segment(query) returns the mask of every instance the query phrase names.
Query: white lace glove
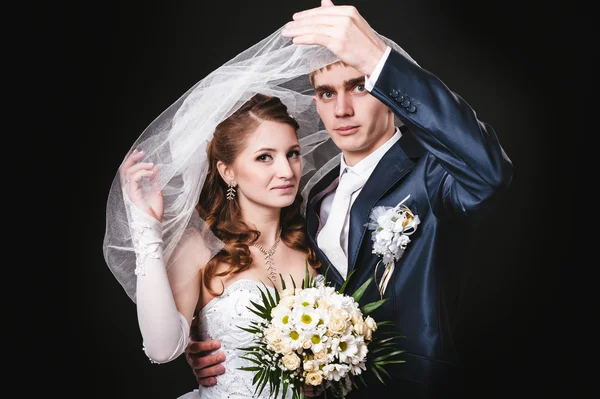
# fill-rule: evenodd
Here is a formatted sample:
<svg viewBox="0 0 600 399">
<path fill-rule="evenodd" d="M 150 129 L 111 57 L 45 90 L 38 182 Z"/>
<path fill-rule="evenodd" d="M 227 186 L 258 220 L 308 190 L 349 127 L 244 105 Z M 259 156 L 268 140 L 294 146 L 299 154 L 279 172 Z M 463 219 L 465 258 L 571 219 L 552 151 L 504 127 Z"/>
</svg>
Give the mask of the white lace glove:
<svg viewBox="0 0 600 399">
<path fill-rule="evenodd" d="M 143 349 L 152 363 L 165 363 L 173 360 L 183 353 L 188 343 L 190 327 L 185 317 L 177 310 L 168 278 L 163 256 L 162 241 L 162 226 L 158 221 L 132 204 L 130 208 L 132 219 L 131 231 L 136 255 L 137 294 L 136 298 L 138 321 L 143 340 Z"/>
</svg>

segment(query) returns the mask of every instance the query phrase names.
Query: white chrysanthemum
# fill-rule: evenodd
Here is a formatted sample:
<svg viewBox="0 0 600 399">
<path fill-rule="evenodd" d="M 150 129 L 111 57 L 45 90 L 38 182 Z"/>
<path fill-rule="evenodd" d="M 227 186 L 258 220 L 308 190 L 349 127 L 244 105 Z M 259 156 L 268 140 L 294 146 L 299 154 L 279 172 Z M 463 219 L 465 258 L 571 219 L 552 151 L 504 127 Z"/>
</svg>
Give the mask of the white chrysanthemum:
<svg viewBox="0 0 600 399">
<path fill-rule="evenodd" d="M 320 314 L 322 313 L 311 307 L 301 307 L 293 310 L 293 314 L 295 326 L 303 330 L 311 330 L 315 328 L 321 319 Z"/>
<path fill-rule="evenodd" d="M 300 329 L 294 329 L 282 334 L 281 341 L 283 345 L 287 345 L 292 350 L 296 350 L 302 348 L 302 345 L 306 338 L 305 332 Z"/>
<path fill-rule="evenodd" d="M 279 329 L 283 331 L 293 328 L 292 311 L 285 306 L 279 305 L 272 309 L 272 325 Z"/>
<path fill-rule="evenodd" d="M 332 344 L 332 351 L 337 354 L 340 361 L 344 363 L 351 363 L 353 358 L 358 352 L 358 340 L 351 334 L 349 334 L 336 339 Z"/>
<path fill-rule="evenodd" d="M 321 371 L 325 374 L 325 379 L 330 380 L 338 381 L 343 378 L 347 375 L 350 369 L 350 365 L 340 364 L 326 364 Z"/>
<path fill-rule="evenodd" d="M 299 294 L 295 296 L 295 301 L 294 305 L 296 309 L 308 307 L 314 307 L 316 302 L 318 298 L 318 290 L 314 288 L 308 288 L 303 290 Z"/>
<path fill-rule="evenodd" d="M 366 371 L 366 362 L 359 362 L 358 364 L 354 365 L 355 364 L 350 364 L 350 373 L 354 375 L 358 375 L 362 374 L 362 371 Z"/>
<path fill-rule="evenodd" d="M 308 331 L 306 335 L 311 344 L 310 349 L 314 352 L 320 352 L 326 348 L 325 344 L 327 343 L 328 339 L 326 332 L 326 328 L 319 328 L 312 331 Z"/>
<path fill-rule="evenodd" d="M 366 359 L 368 352 L 369 352 L 367 344 L 364 341 L 360 340 L 357 343 L 357 351 L 354 357 L 351 362 L 353 364 L 364 363 Z"/>
</svg>

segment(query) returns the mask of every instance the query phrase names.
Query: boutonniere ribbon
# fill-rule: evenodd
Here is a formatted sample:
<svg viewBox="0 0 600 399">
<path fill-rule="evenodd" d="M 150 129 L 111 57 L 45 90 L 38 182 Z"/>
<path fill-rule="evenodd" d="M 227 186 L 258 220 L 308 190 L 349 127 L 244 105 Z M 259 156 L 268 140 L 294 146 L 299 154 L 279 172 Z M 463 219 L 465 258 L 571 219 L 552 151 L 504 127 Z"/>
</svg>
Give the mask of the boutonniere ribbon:
<svg viewBox="0 0 600 399">
<path fill-rule="evenodd" d="M 415 232 L 420 221 L 418 215 L 415 215 L 404 203 L 411 196 L 409 195 L 394 207 L 379 206 L 372 209 L 367 227 L 374 230 L 372 234 L 373 248 L 372 252 L 381 258 L 374 270 L 376 284 L 382 297 L 384 293 L 393 273 L 396 261 L 401 258 L 407 246 L 411 241 L 409 237 Z M 385 265 L 385 269 L 380 282 L 377 282 L 376 274 L 380 264 Z"/>
</svg>

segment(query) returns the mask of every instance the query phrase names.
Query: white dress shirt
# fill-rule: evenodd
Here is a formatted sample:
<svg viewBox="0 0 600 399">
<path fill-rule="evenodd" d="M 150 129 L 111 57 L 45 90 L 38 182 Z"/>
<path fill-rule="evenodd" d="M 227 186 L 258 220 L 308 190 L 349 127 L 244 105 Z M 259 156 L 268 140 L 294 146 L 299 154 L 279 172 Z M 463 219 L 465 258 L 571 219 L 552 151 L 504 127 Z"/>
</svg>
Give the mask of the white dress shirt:
<svg viewBox="0 0 600 399">
<path fill-rule="evenodd" d="M 394 144 L 401 138 L 401 134 L 400 129 L 396 128 L 394 135 L 381 146 L 362 160 L 352 167 L 347 166 L 342 153 L 340 156 L 341 160 L 340 165 L 340 177 L 347 168 L 362 177 L 366 182 L 381 159 Z M 335 190 L 325 196 L 320 208 L 320 226 L 324 226 L 331 211 L 331 206 L 335 194 Z M 344 252 L 348 255 L 348 239 L 350 212 L 348 212 L 342 230 L 342 234 L 340 239 Z M 360 188 L 353 193 L 351 197 L 350 208 L 363 188 Z M 345 279 L 347 270 L 338 270 Z"/>
</svg>

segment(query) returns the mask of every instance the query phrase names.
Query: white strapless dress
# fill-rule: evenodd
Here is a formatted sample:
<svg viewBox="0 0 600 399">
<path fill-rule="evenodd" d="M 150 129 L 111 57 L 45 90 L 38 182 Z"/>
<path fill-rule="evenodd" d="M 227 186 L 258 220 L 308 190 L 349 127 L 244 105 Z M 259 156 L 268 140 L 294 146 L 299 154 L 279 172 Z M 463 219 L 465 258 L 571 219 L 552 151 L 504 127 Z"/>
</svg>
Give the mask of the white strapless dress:
<svg viewBox="0 0 600 399">
<path fill-rule="evenodd" d="M 264 289 L 264 285 L 260 282 L 248 279 L 241 279 L 234 282 L 225 289 L 222 295 L 211 300 L 199 313 L 199 319 L 200 335 L 202 339 L 218 339 L 221 343 L 220 351 L 225 353 L 226 359 L 223 364 L 226 370 L 224 374 L 218 376 L 216 385 L 209 387 L 198 386 L 199 388 L 179 397 L 179 399 L 224 399 L 261 398 L 265 399 L 269 397 L 268 384 L 260 396 L 254 396 L 255 387 L 252 383 L 254 372 L 240 370 L 239 367 L 246 367 L 256 365 L 251 362 L 242 358 L 247 352 L 238 348 L 251 346 L 254 336 L 237 326 L 249 327 L 251 321 L 260 321 L 260 317 L 251 312 L 248 308 L 250 302 L 263 303 L 259 288 Z M 289 389 L 285 398 L 292 398 L 292 393 Z M 269 291 L 274 294 L 274 288 L 268 286 Z"/>
</svg>

